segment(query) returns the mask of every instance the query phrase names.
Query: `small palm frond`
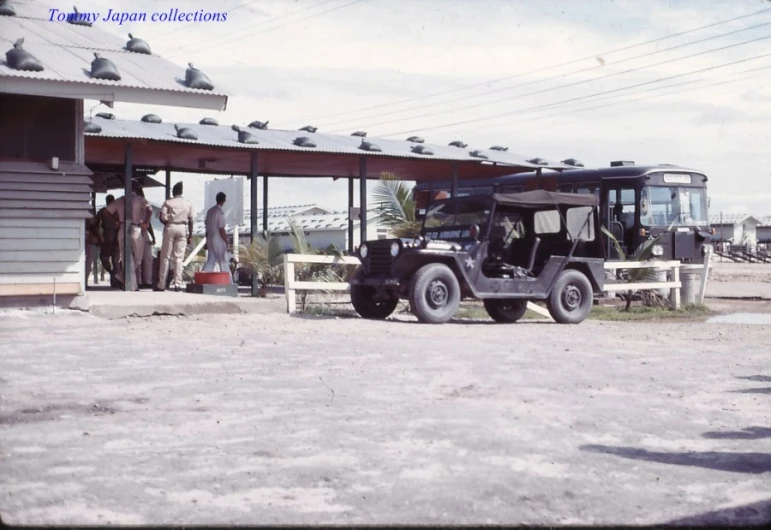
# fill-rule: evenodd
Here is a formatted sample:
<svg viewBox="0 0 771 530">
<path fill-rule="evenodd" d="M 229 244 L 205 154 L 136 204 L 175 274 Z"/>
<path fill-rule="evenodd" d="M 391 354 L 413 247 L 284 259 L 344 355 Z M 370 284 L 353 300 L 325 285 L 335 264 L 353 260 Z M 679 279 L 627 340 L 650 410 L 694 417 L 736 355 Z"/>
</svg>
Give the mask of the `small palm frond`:
<svg viewBox="0 0 771 530">
<path fill-rule="evenodd" d="M 381 175 L 380 180 L 376 183 L 372 192 L 373 203 L 379 208 L 383 223 L 389 226 L 397 226 L 407 222 L 415 222 L 415 205 L 411 189 L 404 181 L 400 180 L 393 173 L 383 172 Z"/>
<path fill-rule="evenodd" d="M 617 239 L 605 226 L 601 225 L 600 227 L 602 232 L 608 237 L 611 242 L 618 253 L 622 258 L 625 262 L 627 260 L 627 256 Z"/>
</svg>

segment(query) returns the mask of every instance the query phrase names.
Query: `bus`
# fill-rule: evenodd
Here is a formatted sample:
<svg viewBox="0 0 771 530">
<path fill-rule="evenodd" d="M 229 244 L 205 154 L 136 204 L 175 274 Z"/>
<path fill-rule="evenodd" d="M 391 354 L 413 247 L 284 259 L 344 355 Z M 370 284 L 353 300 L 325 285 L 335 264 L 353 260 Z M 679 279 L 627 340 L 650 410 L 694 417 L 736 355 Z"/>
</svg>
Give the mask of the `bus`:
<svg viewBox="0 0 771 530">
<path fill-rule="evenodd" d="M 601 223 L 617 239 L 622 255 L 613 241 L 600 231 L 607 257 L 611 261 L 625 260 L 633 255 L 640 245 L 653 238 L 659 239 L 652 249 L 653 256 L 661 260 L 676 260 L 686 263 L 702 263 L 713 233 L 708 222 L 707 176 L 701 171 L 668 164 L 641 166 L 628 161 L 614 161 L 607 167 L 592 169 L 581 168 L 550 172 L 541 169 L 531 172 L 484 179 L 468 179 L 457 181 L 455 196 L 476 195 L 488 195 L 494 193 L 514 193 L 538 189 L 568 193 L 593 194 L 599 197 Z M 417 182 L 413 194 L 418 217 L 423 214 L 431 200 L 452 196 L 452 181 Z"/>
</svg>

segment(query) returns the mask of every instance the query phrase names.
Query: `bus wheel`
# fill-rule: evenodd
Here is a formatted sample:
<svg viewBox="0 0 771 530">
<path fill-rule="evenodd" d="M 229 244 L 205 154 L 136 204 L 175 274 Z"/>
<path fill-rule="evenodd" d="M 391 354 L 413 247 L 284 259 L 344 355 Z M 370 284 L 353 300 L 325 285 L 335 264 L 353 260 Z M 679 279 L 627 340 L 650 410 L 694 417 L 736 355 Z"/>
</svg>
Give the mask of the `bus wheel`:
<svg viewBox="0 0 771 530">
<path fill-rule="evenodd" d="M 593 293 L 591 284 L 585 275 L 576 270 L 567 269 L 560 274 L 547 301 L 547 308 L 556 322 L 564 324 L 576 324 L 582 322 L 588 315 L 591 310 L 593 302 Z"/>
<path fill-rule="evenodd" d="M 490 317 L 495 321 L 501 323 L 512 323 L 516 322 L 522 318 L 527 310 L 527 301 L 520 299 L 485 299 L 483 302 L 485 309 Z"/>
</svg>

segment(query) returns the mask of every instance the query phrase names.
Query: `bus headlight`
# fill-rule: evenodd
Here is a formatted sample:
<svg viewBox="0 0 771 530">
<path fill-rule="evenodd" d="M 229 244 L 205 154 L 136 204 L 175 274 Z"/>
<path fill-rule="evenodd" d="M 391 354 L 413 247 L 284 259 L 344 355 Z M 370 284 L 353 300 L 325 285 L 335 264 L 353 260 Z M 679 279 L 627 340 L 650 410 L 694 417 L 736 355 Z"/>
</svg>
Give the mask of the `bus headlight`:
<svg viewBox="0 0 771 530">
<path fill-rule="evenodd" d="M 390 252 L 392 257 L 395 258 L 397 257 L 400 251 L 400 246 L 397 242 L 393 242 L 390 248 Z"/>
<path fill-rule="evenodd" d="M 652 254 L 655 256 L 659 257 L 663 255 L 664 251 L 664 250 L 662 246 L 657 244 L 658 245 L 653 245 L 652 250 Z"/>
<path fill-rule="evenodd" d="M 368 254 L 368 247 L 366 244 L 362 243 L 360 246 L 359 250 L 359 254 L 362 259 L 366 258 Z"/>
</svg>

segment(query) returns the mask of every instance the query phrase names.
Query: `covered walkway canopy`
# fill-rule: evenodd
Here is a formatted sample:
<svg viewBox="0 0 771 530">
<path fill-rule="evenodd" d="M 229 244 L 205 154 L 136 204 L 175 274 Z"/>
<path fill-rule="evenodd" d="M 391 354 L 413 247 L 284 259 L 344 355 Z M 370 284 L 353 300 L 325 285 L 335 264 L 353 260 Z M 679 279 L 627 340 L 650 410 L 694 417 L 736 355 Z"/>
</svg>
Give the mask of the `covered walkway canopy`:
<svg viewBox="0 0 771 530">
<path fill-rule="evenodd" d="M 263 229 L 267 228 L 267 176 L 349 178 L 348 196 L 349 210 L 353 207 L 354 190 L 353 179 L 360 178 L 360 210 L 367 211 L 366 179 L 379 179 L 382 172 L 390 172 L 405 180 L 425 181 L 453 179 L 453 193 L 458 179 L 489 178 L 542 168 L 560 170 L 574 168 L 561 163 L 551 164 L 539 159 L 537 164 L 504 150 L 432 145 L 415 136 L 405 141 L 318 133 L 305 130 L 293 131 L 220 125 L 208 118 L 196 124 L 158 122 L 159 116 L 147 116 L 141 121 L 94 117 L 87 125 L 85 139 L 86 164 L 96 173 L 109 173 L 166 170 L 167 196 L 171 171 L 199 173 L 247 175 L 251 181 L 251 234 L 257 233 L 257 176 L 263 176 Z M 366 219 L 362 218 L 360 224 L 362 240 L 366 237 Z M 353 221 L 349 215 L 349 235 L 353 230 Z"/>
</svg>

